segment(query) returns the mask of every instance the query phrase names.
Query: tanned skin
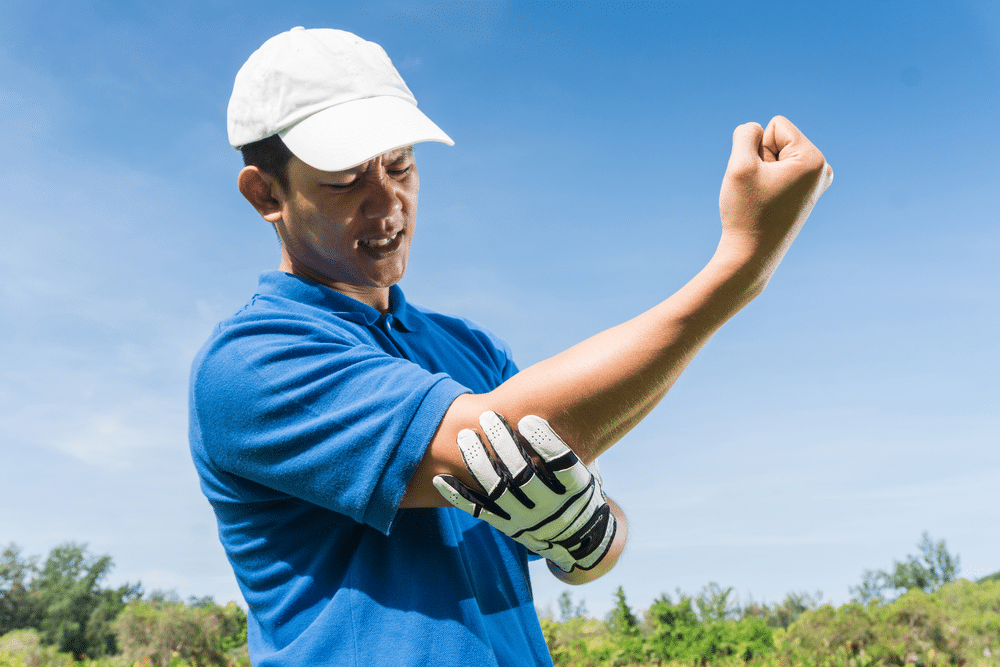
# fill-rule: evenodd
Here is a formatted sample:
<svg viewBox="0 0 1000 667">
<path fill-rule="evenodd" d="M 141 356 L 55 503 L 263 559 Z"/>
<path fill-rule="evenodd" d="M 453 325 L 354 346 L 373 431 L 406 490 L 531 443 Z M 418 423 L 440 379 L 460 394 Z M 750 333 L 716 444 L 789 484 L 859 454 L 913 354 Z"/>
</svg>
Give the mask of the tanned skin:
<svg viewBox="0 0 1000 667">
<path fill-rule="evenodd" d="M 820 196 L 832 182 L 833 172 L 820 151 L 788 120 L 778 115 L 764 128 L 755 122 L 741 125 L 734 130 L 732 151 L 720 191 L 721 238 L 710 262 L 684 287 L 644 313 L 526 369 L 488 393 L 460 395 L 449 407 L 407 489 L 401 507 L 448 506 L 431 482 L 436 474 L 449 474 L 474 487 L 455 440 L 463 428 L 478 430 L 478 415 L 489 409 L 515 424 L 528 413 L 545 418 L 586 464 L 616 443 L 657 405 L 700 349 L 725 322 L 762 292 Z M 240 172 L 239 189 L 267 221 L 274 224 L 282 241 L 282 269 L 336 289 L 384 312 L 388 309 L 388 289 L 404 274 L 415 225 L 419 182 L 411 148 L 385 154 L 347 172 L 321 172 L 293 158 L 289 164 L 289 186 L 286 191 L 270 176 L 251 166 Z M 549 566 L 566 583 L 585 583 L 613 568 L 624 546 L 629 526 L 618 505 L 610 503 L 620 527 L 609 555 L 593 571 L 565 573 Z"/>
</svg>

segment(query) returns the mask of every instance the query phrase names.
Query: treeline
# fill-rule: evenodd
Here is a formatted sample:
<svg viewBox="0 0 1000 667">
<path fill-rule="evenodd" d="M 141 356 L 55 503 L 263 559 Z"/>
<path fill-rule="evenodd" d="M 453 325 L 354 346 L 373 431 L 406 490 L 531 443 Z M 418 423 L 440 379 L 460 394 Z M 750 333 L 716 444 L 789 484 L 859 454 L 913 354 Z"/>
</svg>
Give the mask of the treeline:
<svg viewBox="0 0 1000 667">
<path fill-rule="evenodd" d="M 39 565 L 39 556 L 22 557 L 20 550 L 14 543 L 5 548 L 0 559 L 0 636 L 19 629 L 35 629 L 45 644 L 56 646 L 61 651 L 79 655 L 99 656 L 118 652 L 114 621 L 130 602 L 141 597 L 141 585 L 128 583 L 118 588 L 105 588 L 100 585 L 108 575 L 113 564 L 110 556 L 93 557 L 87 553 L 85 546 L 71 543 L 54 547 L 44 562 Z"/>
<path fill-rule="evenodd" d="M 22 556 L 20 549 L 12 543 L 0 554 L 0 667 L 37 667 L 68 664 L 87 659 L 92 667 L 134 665 L 171 667 L 250 666 L 246 653 L 246 615 L 234 602 L 222 607 L 209 598 L 191 598 L 185 603 L 174 594 L 155 591 L 145 596 L 139 582 L 116 587 L 102 586 L 113 565 L 111 556 L 92 556 L 84 545 L 70 542 L 53 548 L 44 562 L 37 556 Z"/>
<path fill-rule="evenodd" d="M 975 582 L 959 580 L 944 585 L 930 594 L 916 588 L 891 601 L 851 602 L 838 608 L 827 605 L 806 609 L 786 627 L 776 627 L 750 610 L 741 610 L 734 619 L 713 620 L 699 616 L 692 598 L 683 595 L 674 601 L 663 595 L 639 618 L 628 608 L 621 590 L 616 593 L 616 608 L 606 620 L 577 617 L 560 621 L 542 619 L 542 627 L 556 667 L 613 667 L 663 665 L 667 664 L 774 667 L 867 667 L 878 666 L 943 667 L 951 665 L 1000 665 L 1000 579 Z M 777 607 L 796 608 L 793 595 Z M 780 623 L 774 607 L 770 607 L 770 623 Z"/>
<path fill-rule="evenodd" d="M 970 664 L 1000 664 L 1000 577 L 1000 573 L 972 582 L 956 579 L 960 560 L 948 552 L 944 541 L 934 542 L 924 533 L 918 552 L 884 570 L 867 570 L 859 585 L 850 589 L 855 598 L 839 608 L 820 604 L 823 594 L 791 593 L 780 603 L 769 604 L 750 601 L 744 606 L 734 599 L 733 590 L 712 583 L 693 596 L 678 591 L 674 598 L 663 594 L 640 616 L 629 607 L 622 587 L 615 592 L 613 609 L 604 620 L 586 618 L 585 604 L 576 604 L 567 592 L 558 600 L 560 620 L 556 621 L 549 610 L 542 610 L 542 627 L 556 667 L 608 667 L 673 664 L 696 665 L 730 665 L 862 667 L 888 665 L 927 667 Z"/>
<path fill-rule="evenodd" d="M 934 542 L 925 533 L 918 552 L 884 570 L 866 570 L 859 585 L 850 589 L 855 599 L 839 608 L 821 604 L 822 594 L 791 593 L 780 603 L 739 602 L 731 589 L 711 583 L 695 595 L 662 595 L 640 615 L 631 610 L 622 587 L 615 592 L 613 610 L 603 621 L 586 617 L 585 605 L 565 593 L 559 600 L 559 621 L 547 610 L 540 613 L 542 628 L 556 667 L 615 667 L 661 665 L 757 665 L 761 667 L 865 667 L 887 665 L 923 667 L 1000 664 L 1000 572 L 975 582 L 956 580 L 959 560 L 948 552 L 944 541 Z M 245 614 L 234 602 L 221 607 L 209 597 L 180 600 L 176 595 L 157 591 L 144 595 L 139 583 L 102 587 L 112 565 L 110 556 L 92 557 L 84 545 L 69 543 L 54 548 L 44 563 L 38 556 L 24 557 L 15 545 L 8 546 L 0 557 L 0 667 L 69 667 L 82 659 L 87 667 L 248 667 Z"/>
</svg>

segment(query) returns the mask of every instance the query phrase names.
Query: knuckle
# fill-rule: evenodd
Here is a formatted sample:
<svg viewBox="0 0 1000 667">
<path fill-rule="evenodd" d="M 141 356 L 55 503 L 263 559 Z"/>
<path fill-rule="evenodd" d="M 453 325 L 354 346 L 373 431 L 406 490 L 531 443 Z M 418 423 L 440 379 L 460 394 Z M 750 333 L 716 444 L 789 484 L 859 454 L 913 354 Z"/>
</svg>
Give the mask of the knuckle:
<svg viewBox="0 0 1000 667">
<path fill-rule="evenodd" d="M 729 162 L 726 174 L 726 178 L 734 182 L 742 184 L 755 179 L 757 172 L 757 166 L 751 160 L 739 159 L 734 159 Z"/>
</svg>

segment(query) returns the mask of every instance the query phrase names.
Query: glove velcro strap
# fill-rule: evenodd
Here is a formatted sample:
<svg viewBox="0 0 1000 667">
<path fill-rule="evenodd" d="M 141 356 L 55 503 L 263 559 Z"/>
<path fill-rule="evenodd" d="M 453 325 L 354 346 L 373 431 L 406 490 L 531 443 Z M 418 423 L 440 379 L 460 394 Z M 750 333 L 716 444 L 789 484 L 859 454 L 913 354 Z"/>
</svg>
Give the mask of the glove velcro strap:
<svg viewBox="0 0 1000 667">
<path fill-rule="evenodd" d="M 571 572 L 574 568 L 582 570 L 590 570 L 597 566 L 609 552 L 617 531 L 617 522 L 606 503 L 596 513 L 593 521 L 588 522 L 586 529 L 578 532 L 563 541 L 533 544 L 525 543 L 533 552 L 548 559 L 565 572 Z"/>
<path fill-rule="evenodd" d="M 591 518 L 583 528 L 566 540 L 559 542 L 570 554 L 576 562 L 576 566 L 583 570 L 590 570 L 601 561 L 609 550 L 617 530 L 617 522 L 611 513 L 609 505 L 605 503 Z"/>
</svg>

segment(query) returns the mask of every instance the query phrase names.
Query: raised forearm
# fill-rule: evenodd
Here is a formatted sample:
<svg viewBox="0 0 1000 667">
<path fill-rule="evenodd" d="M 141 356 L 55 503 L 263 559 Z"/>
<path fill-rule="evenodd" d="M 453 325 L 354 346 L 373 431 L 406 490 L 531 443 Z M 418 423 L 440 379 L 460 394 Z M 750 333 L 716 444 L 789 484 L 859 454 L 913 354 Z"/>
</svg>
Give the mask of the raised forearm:
<svg viewBox="0 0 1000 667">
<path fill-rule="evenodd" d="M 429 482 L 437 474 L 452 474 L 468 485 L 472 483 L 455 443 L 460 429 L 476 427 L 480 413 L 491 410 L 504 416 L 511 424 L 530 414 L 544 418 L 586 464 L 618 441 L 657 405 L 700 349 L 725 322 L 760 293 L 777 264 L 765 254 L 749 252 L 725 235 L 712 259 L 700 273 L 671 297 L 631 320 L 600 333 L 552 357 L 522 371 L 489 393 L 460 395 L 450 407 L 409 486 L 402 506 L 439 506 L 445 503 Z"/>
<path fill-rule="evenodd" d="M 475 428 L 479 415 L 488 409 L 504 415 L 512 424 L 528 413 L 546 419 L 583 461 L 589 462 L 628 432 L 660 401 L 699 350 L 720 327 L 763 289 L 819 198 L 834 176 L 822 154 L 786 119 L 777 116 L 764 128 L 754 122 L 739 126 L 733 134 L 733 149 L 719 196 L 723 234 L 716 252 L 706 267 L 682 289 L 648 311 L 521 372 L 488 394 L 459 396 L 450 407 L 408 489 L 403 505 L 436 505 L 442 502 L 429 483 L 435 474 L 452 474 L 470 483 L 454 441 L 462 428 Z"/>
<path fill-rule="evenodd" d="M 640 421 L 664 396 L 692 359 L 718 328 L 757 294 L 761 285 L 758 274 L 720 251 L 697 276 L 670 298 L 631 320 L 596 335 L 553 357 L 529 367 L 488 394 L 468 398 L 506 416 L 513 424 L 525 414 L 534 414 L 546 418 L 581 458 L 588 462 L 615 443 Z"/>
<path fill-rule="evenodd" d="M 670 298 L 634 319 L 591 338 L 565 352 L 529 368 L 485 397 L 488 407 L 515 420 L 524 414 L 536 414 L 547 419 L 581 458 L 588 462 L 617 441 L 656 405 L 715 331 L 763 289 L 819 198 L 832 181 L 833 173 L 822 154 L 786 119 L 776 116 L 765 129 L 754 122 L 739 126 L 733 134 L 733 149 L 719 196 L 723 235 L 713 259 L 697 276 Z"/>
</svg>

